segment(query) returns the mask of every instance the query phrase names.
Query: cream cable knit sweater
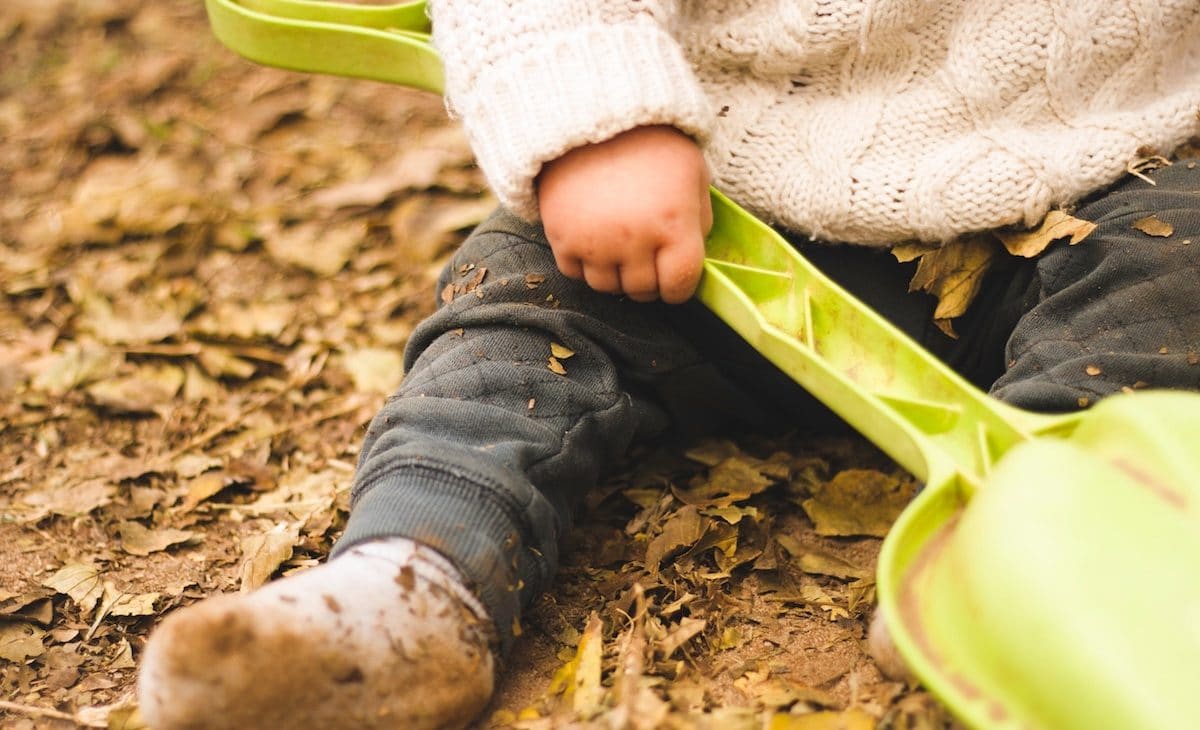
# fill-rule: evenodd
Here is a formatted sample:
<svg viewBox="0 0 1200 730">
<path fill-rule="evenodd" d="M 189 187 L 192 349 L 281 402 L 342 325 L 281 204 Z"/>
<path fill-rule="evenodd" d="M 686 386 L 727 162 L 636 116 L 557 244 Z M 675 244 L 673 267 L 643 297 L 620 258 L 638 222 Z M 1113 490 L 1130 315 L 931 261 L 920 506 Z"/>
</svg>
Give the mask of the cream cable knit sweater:
<svg viewBox="0 0 1200 730">
<path fill-rule="evenodd" d="M 481 166 L 503 203 L 529 219 L 538 216 L 533 182 L 542 165 L 576 146 L 605 139 L 640 124 L 672 124 L 702 142 L 718 187 L 767 220 L 821 239 L 879 245 L 910 239 L 945 241 L 962 234 L 1012 224 L 1035 225 L 1051 207 L 1067 204 L 1120 178 L 1143 146 L 1166 152 L 1200 132 L 1200 0 L 431 0 L 436 45 L 446 61 L 449 108 L 461 117 Z"/>
</svg>

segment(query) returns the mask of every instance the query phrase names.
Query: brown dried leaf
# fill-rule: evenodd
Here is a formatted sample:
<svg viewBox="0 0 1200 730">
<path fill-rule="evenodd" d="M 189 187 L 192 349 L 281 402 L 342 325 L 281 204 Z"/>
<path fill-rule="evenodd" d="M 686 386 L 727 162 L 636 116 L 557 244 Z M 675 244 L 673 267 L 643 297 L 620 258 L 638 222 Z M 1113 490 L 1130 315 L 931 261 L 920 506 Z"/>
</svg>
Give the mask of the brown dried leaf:
<svg viewBox="0 0 1200 730">
<path fill-rule="evenodd" d="M 395 392 L 403 376 L 403 358 L 399 351 L 388 348 L 371 348 L 350 349 L 341 356 L 341 364 L 350 375 L 356 391 L 377 393 L 387 396 Z"/>
<path fill-rule="evenodd" d="M 1011 255 L 1029 258 L 1037 256 L 1053 242 L 1064 239 L 1069 239 L 1069 244 L 1074 245 L 1085 239 L 1097 227 L 1094 223 L 1073 217 L 1061 210 L 1051 210 L 1036 229 L 1029 231 L 999 231 L 996 235 Z"/>
<path fill-rule="evenodd" d="M 846 579 L 868 579 L 871 575 L 871 569 L 856 566 L 834 555 L 816 550 L 810 550 L 800 555 L 798 561 L 799 566 L 805 573 L 823 575 Z"/>
<path fill-rule="evenodd" d="M 693 638 L 703 632 L 707 625 L 707 620 L 690 617 L 685 617 L 662 639 L 658 643 L 657 647 L 663 658 L 669 659 L 685 644 Z"/>
<path fill-rule="evenodd" d="M 159 414 L 173 403 L 184 383 L 185 375 L 181 367 L 165 363 L 151 363 L 140 366 L 134 373 L 97 382 L 87 388 L 86 392 L 98 406 L 116 413 L 141 414 Z"/>
<path fill-rule="evenodd" d="M 99 296 L 88 296 L 80 303 L 81 315 L 79 326 L 81 331 L 91 333 L 104 342 L 110 344 L 143 344 L 159 342 L 180 333 L 185 315 L 190 306 L 181 306 L 182 302 L 158 302 L 147 298 L 126 299 L 114 304 Z"/>
<path fill-rule="evenodd" d="M 915 494 L 914 482 L 874 470 L 848 469 L 836 474 L 832 480 L 814 486 L 813 496 L 802 503 L 803 508 L 813 522 L 818 534 L 828 536 L 864 536 L 884 537 L 897 517 Z"/>
<path fill-rule="evenodd" d="M 202 534 L 185 530 L 169 529 L 165 528 L 151 529 L 135 521 L 127 521 L 119 524 L 118 529 L 122 550 L 133 555 L 144 556 L 165 550 L 175 545 L 184 544 L 194 544 L 204 539 Z"/>
<path fill-rule="evenodd" d="M 101 611 L 102 615 L 130 617 L 135 616 L 146 616 L 155 614 L 154 605 L 162 595 L 156 592 L 137 594 L 131 594 L 118 590 L 111 581 L 104 581 L 104 599 Z"/>
<path fill-rule="evenodd" d="M 647 545 L 644 563 L 647 570 L 653 575 L 658 575 L 662 560 L 677 550 L 694 545 L 703 533 L 704 528 L 697 509 L 693 506 L 685 506 L 679 510 L 663 525 L 662 532 Z"/>
<path fill-rule="evenodd" d="M 26 365 L 26 370 L 33 376 L 32 387 L 53 396 L 60 396 L 78 387 L 109 377 L 118 371 L 124 359 L 123 355 L 100 345 L 89 342 L 81 343 L 69 342 L 64 344 L 63 349 Z"/>
<path fill-rule="evenodd" d="M 164 233 L 186 221 L 195 205 L 199 202 L 193 175 L 186 174 L 175 158 L 144 155 L 138 157 L 108 156 L 97 158 L 84 172 L 70 202 L 61 212 L 63 241 L 68 243 L 115 242 L 127 234 L 157 234 Z"/>
<path fill-rule="evenodd" d="M 1136 220 L 1132 225 L 1133 228 L 1149 236 L 1156 237 L 1170 237 L 1174 232 L 1173 226 L 1154 215 L 1150 215 Z"/>
<path fill-rule="evenodd" d="M 437 259 L 457 238 L 456 233 L 473 227 L 486 218 L 496 208 L 496 200 L 489 195 L 481 197 L 465 197 L 426 194 L 411 197 L 398 204 L 389 217 L 389 225 L 392 235 L 405 259 L 411 262 L 427 263 Z"/>
<path fill-rule="evenodd" d="M 903 263 L 907 263 L 938 250 L 939 248 L 936 244 L 932 244 L 913 241 L 899 244 L 892 247 L 891 252 L 898 262 Z"/>
<path fill-rule="evenodd" d="M 19 595 L 5 594 L 0 598 L 0 620 L 29 621 L 42 626 L 47 626 L 53 621 L 53 604 L 49 597 L 51 593 L 47 591 L 39 590 Z"/>
<path fill-rule="evenodd" d="M 324 227 L 317 223 L 306 223 L 266 235 L 265 248 L 273 258 L 281 263 L 293 265 L 322 276 L 331 276 L 342 270 L 365 238 L 365 231 L 361 223 L 354 222 Z"/>
<path fill-rule="evenodd" d="M 46 650 L 43 642 L 46 632 L 30 623 L 6 623 L 0 623 L 0 660 L 17 663 L 24 663 L 28 658 L 41 656 Z"/>
<path fill-rule="evenodd" d="M 950 243 L 935 250 L 921 255 L 917 269 L 909 285 L 909 291 L 924 291 L 936 297 L 938 301 L 934 314 L 934 319 L 948 336 L 956 337 L 949 321 L 963 314 L 977 295 L 982 285 L 984 277 L 996 257 L 997 248 L 993 239 L 987 236 L 975 236 Z"/>
<path fill-rule="evenodd" d="M 21 497 L 22 503 L 30 507 L 30 512 L 20 516 L 23 522 L 35 522 L 49 515 L 58 515 L 72 517 L 84 515 L 111 503 L 116 489 L 108 478 L 98 478 L 77 482 L 64 482 L 43 491 L 29 491 Z"/>
<path fill-rule="evenodd" d="M 231 486 L 235 481 L 223 471 L 211 471 L 197 476 L 187 481 L 186 492 L 183 502 L 180 506 L 180 511 L 186 513 L 194 509 L 202 502 L 218 493 L 227 486 Z"/>
<path fill-rule="evenodd" d="M 43 582 L 42 585 L 69 596 L 77 603 L 85 614 L 90 613 L 102 596 L 104 590 L 99 571 L 94 564 L 73 563 L 65 566 Z"/>
<path fill-rule="evenodd" d="M 775 479 L 764 473 L 764 465 L 760 462 L 745 457 L 735 456 L 726 459 L 708 471 L 707 477 L 693 481 L 687 490 L 673 489 L 675 496 L 686 504 L 709 507 L 725 507 L 746 499 L 765 490 L 775 483 Z"/>
<path fill-rule="evenodd" d="M 241 542 L 241 549 L 243 560 L 240 570 L 240 591 L 248 592 L 264 584 L 281 565 L 292 556 L 294 547 L 298 541 L 300 526 L 286 523 L 279 523 L 267 532 L 246 537 Z"/>
</svg>

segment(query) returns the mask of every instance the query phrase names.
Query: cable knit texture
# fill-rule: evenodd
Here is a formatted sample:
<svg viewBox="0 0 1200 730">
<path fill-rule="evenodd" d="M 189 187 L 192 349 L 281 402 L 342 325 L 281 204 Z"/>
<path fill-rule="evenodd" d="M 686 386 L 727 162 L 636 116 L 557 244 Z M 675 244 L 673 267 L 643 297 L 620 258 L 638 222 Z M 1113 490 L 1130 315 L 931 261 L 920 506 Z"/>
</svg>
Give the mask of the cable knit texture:
<svg viewBox="0 0 1200 730">
<path fill-rule="evenodd" d="M 481 166 L 503 203 L 526 219 L 538 217 L 534 181 L 542 165 L 575 147 L 645 124 L 673 124 L 702 143 L 719 188 L 770 222 L 826 240 L 881 245 L 915 239 L 942 243 L 965 233 L 1014 224 L 1035 225 L 1051 207 L 1066 205 L 1117 180 L 1145 148 L 1168 152 L 1200 131 L 1200 0 L 551 0 L 431 0 L 436 43 L 446 62 L 449 108 L 461 117 Z"/>
</svg>

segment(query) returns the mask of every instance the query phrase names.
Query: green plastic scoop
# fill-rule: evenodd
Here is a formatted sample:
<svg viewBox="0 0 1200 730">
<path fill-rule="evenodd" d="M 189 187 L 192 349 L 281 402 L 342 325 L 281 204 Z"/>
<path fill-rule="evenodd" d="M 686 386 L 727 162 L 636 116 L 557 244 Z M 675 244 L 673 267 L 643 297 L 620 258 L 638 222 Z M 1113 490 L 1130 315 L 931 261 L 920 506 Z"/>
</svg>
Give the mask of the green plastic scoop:
<svg viewBox="0 0 1200 730">
<path fill-rule="evenodd" d="M 714 219 L 698 298 L 773 362 L 923 482 L 926 486 L 899 519 L 882 546 L 878 574 L 878 597 L 896 646 L 916 675 L 965 723 L 977 728 L 1188 728 L 1200 725 L 1200 393 L 1150 392 L 1113 396 L 1084 413 L 1050 416 L 1021 411 L 987 397 L 815 269 L 775 232 L 714 190 Z M 368 7 L 302 0 L 205 0 L 212 27 L 221 42 L 254 61 L 290 69 L 378 80 L 441 92 L 441 64 L 429 41 L 424 2 Z"/>
</svg>

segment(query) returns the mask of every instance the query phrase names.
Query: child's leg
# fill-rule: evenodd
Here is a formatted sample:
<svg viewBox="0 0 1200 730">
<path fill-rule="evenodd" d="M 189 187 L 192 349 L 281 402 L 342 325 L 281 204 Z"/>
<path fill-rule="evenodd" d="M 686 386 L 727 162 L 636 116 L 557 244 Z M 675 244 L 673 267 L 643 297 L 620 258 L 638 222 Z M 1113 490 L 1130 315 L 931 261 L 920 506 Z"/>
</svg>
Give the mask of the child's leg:
<svg viewBox="0 0 1200 730">
<path fill-rule="evenodd" d="M 171 616 L 151 639 L 143 662 L 140 693 L 147 717 L 158 729 L 265 726 L 378 727 L 452 727 L 462 725 L 485 705 L 492 686 L 491 636 L 501 648 L 511 640 L 523 603 L 546 587 L 556 567 L 558 539 L 570 522 L 572 504 L 634 440 L 661 431 L 671 419 L 648 393 L 704 367 L 697 353 L 667 322 L 665 305 L 641 305 L 591 290 L 560 275 L 539 229 L 500 213 L 480 227 L 457 253 L 440 281 L 441 309 L 416 329 L 407 352 L 408 373 L 399 391 L 373 421 L 360 457 L 349 524 L 330 562 L 251 594 L 208 600 Z M 739 400 L 710 392 L 716 408 Z M 296 679 L 270 683 L 266 675 Z"/>
<path fill-rule="evenodd" d="M 1156 186 L 1134 177 L 1082 206 L 1075 214 L 1098 224 L 1096 230 L 1084 241 L 1074 247 L 1055 246 L 1037 262 L 1035 285 L 1040 287 L 1032 308 L 1020 319 L 1007 345 L 1007 370 L 991 390 L 998 397 L 1021 407 L 1050 412 L 1072 410 L 1124 389 L 1149 387 L 1200 390 L 1200 163 L 1181 161 L 1152 174 Z M 1152 215 L 1173 227 L 1171 236 L 1153 237 L 1134 228 L 1134 222 Z"/>
</svg>

